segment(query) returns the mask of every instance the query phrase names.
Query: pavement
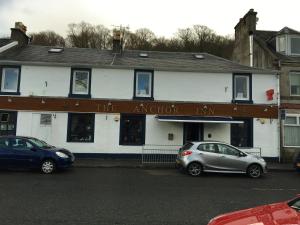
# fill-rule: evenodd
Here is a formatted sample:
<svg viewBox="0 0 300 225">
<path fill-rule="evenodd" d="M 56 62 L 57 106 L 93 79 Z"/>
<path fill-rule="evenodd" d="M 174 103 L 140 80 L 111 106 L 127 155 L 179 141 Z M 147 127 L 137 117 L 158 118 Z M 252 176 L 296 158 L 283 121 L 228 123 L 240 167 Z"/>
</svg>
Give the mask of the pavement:
<svg viewBox="0 0 300 225">
<path fill-rule="evenodd" d="M 104 158 L 106 159 L 100 158 L 76 158 L 75 162 L 74 163 L 74 167 L 85 168 L 170 168 L 175 167 L 175 161 L 174 164 L 170 163 L 164 164 L 159 163 L 155 164 L 151 163 L 142 164 L 141 160 L 139 159 L 110 159 Z M 269 162 L 267 163 L 268 169 L 268 171 L 295 171 L 295 168 L 294 168 L 292 163 L 284 163 Z"/>
</svg>

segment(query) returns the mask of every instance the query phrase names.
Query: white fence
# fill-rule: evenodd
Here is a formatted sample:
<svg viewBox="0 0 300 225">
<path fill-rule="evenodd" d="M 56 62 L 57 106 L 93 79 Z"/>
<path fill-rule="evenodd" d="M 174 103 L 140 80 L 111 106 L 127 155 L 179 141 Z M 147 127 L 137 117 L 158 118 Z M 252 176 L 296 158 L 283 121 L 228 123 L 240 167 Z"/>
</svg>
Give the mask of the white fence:
<svg viewBox="0 0 300 225">
<path fill-rule="evenodd" d="M 145 164 L 175 164 L 175 162 L 179 149 L 182 146 L 176 145 L 144 145 L 142 151 L 142 163 Z"/>
</svg>

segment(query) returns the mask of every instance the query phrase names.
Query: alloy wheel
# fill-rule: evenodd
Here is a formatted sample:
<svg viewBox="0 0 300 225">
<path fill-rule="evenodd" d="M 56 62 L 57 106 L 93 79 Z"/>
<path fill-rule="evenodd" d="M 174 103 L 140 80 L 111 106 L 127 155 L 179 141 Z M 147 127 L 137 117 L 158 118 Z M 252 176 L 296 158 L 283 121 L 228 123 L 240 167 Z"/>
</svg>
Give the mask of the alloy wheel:
<svg viewBox="0 0 300 225">
<path fill-rule="evenodd" d="M 202 166 L 198 163 L 191 163 L 188 167 L 188 173 L 192 176 L 199 176 L 202 172 Z"/>
<path fill-rule="evenodd" d="M 255 164 L 256 165 L 251 165 L 248 169 L 248 175 L 252 178 L 259 178 L 261 175 L 261 170 L 260 166 Z"/>
</svg>

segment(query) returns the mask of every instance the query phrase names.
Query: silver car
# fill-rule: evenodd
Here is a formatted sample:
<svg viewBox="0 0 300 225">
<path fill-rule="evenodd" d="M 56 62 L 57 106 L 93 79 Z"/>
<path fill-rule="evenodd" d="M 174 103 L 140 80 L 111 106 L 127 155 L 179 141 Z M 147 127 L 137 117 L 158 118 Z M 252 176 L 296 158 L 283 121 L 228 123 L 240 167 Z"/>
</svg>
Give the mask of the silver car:
<svg viewBox="0 0 300 225">
<path fill-rule="evenodd" d="M 179 151 L 176 161 L 177 166 L 186 170 L 190 175 L 195 176 L 199 176 L 203 172 L 210 172 L 233 173 L 237 173 L 246 174 L 253 178 L 259 178 L 262 174 L 267 172 L 267 168 L 266 163 L 264 159 L 260 157 L 246 153 L 240 150 L 235 147 L 225 143 L 219 142 L 212 142 L 204 141 L 202 142 L 190 142 L 184 145 Z"/>
</svg>

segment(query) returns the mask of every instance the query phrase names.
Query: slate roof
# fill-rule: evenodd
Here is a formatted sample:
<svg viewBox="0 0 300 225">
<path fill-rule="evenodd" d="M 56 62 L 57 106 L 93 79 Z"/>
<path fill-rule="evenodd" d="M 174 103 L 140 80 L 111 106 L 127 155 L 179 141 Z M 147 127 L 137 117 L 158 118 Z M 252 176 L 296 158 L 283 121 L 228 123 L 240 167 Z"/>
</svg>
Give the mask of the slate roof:
<svg viewBox="0 0 300 225">
<path fill-rule="evenodd" d="M 205 72 L 210 72 L 223 73 L 228 72 L 232 73 L 237 72 L 262 73 L 274 74 L 277 71 L 266 70 L 245 66 L 207 53 L 173 52 L 144 51 L 132 50 L 126 50 L 121 54 L 113 54 L 111 50 L 102 50 L 82 48 L 66 48 L 60 53 L 49 53 L 48 50 L 53 47 L 29 45 L 22 48 L 13 48 L 2 53 L 0 53 L 0 64 L 9 64 L 36 65 L 61 66 L 73 66 L 109 68 L 144 69 L 148 69 L 168 71 Z M 204 59 L 195 59 L 195 54 L 204 56 Z M 147 53 L 148 57 L 146 58 L 138 56 L 141 53 Z"/>
<path fill-rule="evenodd" d="M 0 38 L 0 47 L 2 47 L 12 42 L 12 40 L 7 38 Z"/>
<path fill-rule="evenodd" d="M 258 30 L 254 31 L 253 36 L 254 34 L 254 40 L 263 48 L 268 51 L 272 54 L 274 58 L 282 60 L 288 62 L 300 62 L 300 56 L 290 56 L 286 55 L 276 52 L 276 36 L 282 34 L 300 34 L 300 32 L 299 32 L 288 27 L 285 27 L 279 31 L 270 31 Z"/>
</svg>

